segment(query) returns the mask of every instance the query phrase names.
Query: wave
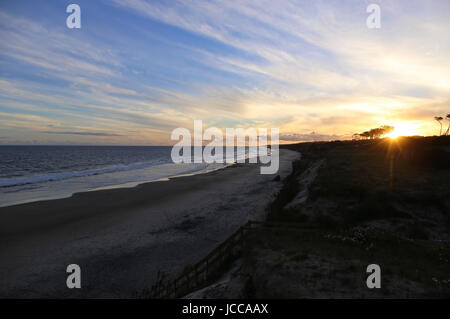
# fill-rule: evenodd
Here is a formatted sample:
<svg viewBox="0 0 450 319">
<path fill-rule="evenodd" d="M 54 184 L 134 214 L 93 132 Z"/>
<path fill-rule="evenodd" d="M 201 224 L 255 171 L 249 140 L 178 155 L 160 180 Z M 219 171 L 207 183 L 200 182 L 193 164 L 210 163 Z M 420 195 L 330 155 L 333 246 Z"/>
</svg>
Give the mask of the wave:
<svg viewBox="0 0 450 319">
<path fill-rule="evenodd" d="M 25 177 L 15 178 L 0 179 L 0 188 L 7 187 L 11 187 L 23 185 L 62 180 L 74 178 L 81 177 L 126 171 L 134 170 L 138 169 L 142 169 L 153 166 L 168 163 L 171 161 L 161 161 L 154 162 L 136 163 L 128 165 L 118 165 L 89 170 L 81 171 L 60 172 L 56 173 L 50 173 L 42 175 L 37 175 Z"/>
<path fill-rule="evenodd" d="M 126 165 L 122 164 L 94 169 L 79 171 L 71 171 L 50 173 L 39 175 L 26 176 L 9 178 L 0 178 L 0 188 L 8 188 L 18 186 L 64 180 L 75 178 L 119 172 L 143 169 L 154 166 L 173 163 L 170 158 L 164 160 L 160 159 L 155 161 L 134 163 Z M 175 172 L 172 171 L 167 177 L 176 175 L 185 174 L 189 174 L 204 170 L 208 170 L 209 165 L 205 163 L 194 164 L 195 167 L 189 166 Z M 255 154 L 250 154 L 247 152 L 242 153 L 238 152 L 234 154 L 236 158 L 233 157 L 232 162 L 236 162 L 236 160 L 249 158 L 255 156 Z M 225 163 L 229 163 L 228 158 L 226 158 Z"/>
</svg>

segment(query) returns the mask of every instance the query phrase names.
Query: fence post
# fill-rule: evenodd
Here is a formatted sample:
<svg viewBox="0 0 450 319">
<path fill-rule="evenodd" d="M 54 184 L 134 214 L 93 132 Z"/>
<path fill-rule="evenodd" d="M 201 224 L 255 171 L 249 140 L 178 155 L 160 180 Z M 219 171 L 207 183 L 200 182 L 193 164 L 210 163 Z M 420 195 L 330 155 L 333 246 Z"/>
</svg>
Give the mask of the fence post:
<svg viewBox="0 0 450 319">
<path fill-rule="evenodd" d="M 233 257 L 235 253 L 239 254 L 243 250 L 245 237 L 252 228 L 252 225 L 259 225 L 262 223 L 249 220 L 246 224 L 242 226 L 234 233 L 200 262 L 195 265 L 193 269 L 184 273 L 179 277 L 164 285 L 161 279 L 152 288 L 152 295 L 158 298 L 161 298 L 165 292 L 165 297 L 169 297 L 173 295 L 175 297 L 186 290 L 187 292 L 192 286 L 196 287 L 203 283 L 208 281 L 208 278 L 211 272 L 211 268 L 212 266 L 214 271 L 214 265 L 218 263 L 224 263 L 226 259 L 227 255 Z M 200 266 L 204 266 L 201 271 L 199 270 Z"/>
<path fill-rule="evenodd" d="M 194 268 L 195 272 L 195 279 L 196 285 L 199 285 L 198 269 L 198 265 L 195 265 L 195 270 Z"/>
</svg>

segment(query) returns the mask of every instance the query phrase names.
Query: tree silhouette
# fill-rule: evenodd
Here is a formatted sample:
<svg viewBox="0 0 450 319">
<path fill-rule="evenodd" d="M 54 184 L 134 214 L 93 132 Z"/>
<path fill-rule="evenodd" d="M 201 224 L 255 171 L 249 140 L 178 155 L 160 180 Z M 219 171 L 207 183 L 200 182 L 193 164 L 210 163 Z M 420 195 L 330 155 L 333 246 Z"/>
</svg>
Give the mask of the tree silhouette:
<svg viewBox="0 0 450 319">
<path fill-rule="evenodd" d="M 360 134 L 359 135 L 363 138 L 369 138 L 370 136 L 370 135 L 369 131 L 366 131 Z"/>
<path fill-rule="evenodd" d="M 440 126 L 440 137 L 442 134 L 442 122 L 441 122 L 443 119 L 443 117 L 437 116 L 433 118 L 435 119 L 435 120 L 439 122 Z"/>
<path fill-rule="evenodd" d="M 368 131 L 358 134 L 361 138 L 371 139 L 378 138 L 391 132 L 395 129 L 393 128 L 395 127 L 386 125 L 381 127 L 372 129 Z"/>
<path fill-rule="evenodd" d="M 447 129 L 445 135 L 448 135 L 450 130 L 450 114 L 448 114 L 447 113 L 446 118 L 449 122 L 448 128 Z"/>
<path fill-rule="evenodd" d="M 380 135 L 386 135 L 392 132 L 395 128 L 394 126 L 385 125 L 381 127 L 382 131 L 382 134 Z"/>
</svg>

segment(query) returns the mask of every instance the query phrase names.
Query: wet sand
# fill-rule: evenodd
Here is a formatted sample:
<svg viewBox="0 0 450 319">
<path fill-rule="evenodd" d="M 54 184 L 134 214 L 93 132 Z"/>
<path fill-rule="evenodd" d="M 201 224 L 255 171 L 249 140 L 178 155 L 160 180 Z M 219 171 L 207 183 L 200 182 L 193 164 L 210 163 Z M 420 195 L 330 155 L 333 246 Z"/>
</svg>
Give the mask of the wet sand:
<svg viewBox="0 0 450 319">
<path fill-rule="evenodd" d="M 130 298 L 143 289 L 150 288 L 160 270 L 171 276 L 181 271 L 185 266 L 196 262 L 248 220 L 262 219 L 265 215 L 264 209 L 280 188 L 282 183 L 274 180 L 275 175 L 261 175 L 258 164 L 238 164 L 223 169 L 205 174 L 173 178 L 168 181 L 145 183 L 133 188 L 112 189 L 76 194 L 69 198 L 31 203 L 0 208 L 0 298 Z M 67 289 L 66 284 L 66 267 L 70 264 L 78 264 L 81 268 L 81 289 Z M 280 150 L 280 169 L 278 173 L 283 178 L 291 172 L 291 161 L 299 157 L 299 153 L 287 150 Z"/>
</svg>

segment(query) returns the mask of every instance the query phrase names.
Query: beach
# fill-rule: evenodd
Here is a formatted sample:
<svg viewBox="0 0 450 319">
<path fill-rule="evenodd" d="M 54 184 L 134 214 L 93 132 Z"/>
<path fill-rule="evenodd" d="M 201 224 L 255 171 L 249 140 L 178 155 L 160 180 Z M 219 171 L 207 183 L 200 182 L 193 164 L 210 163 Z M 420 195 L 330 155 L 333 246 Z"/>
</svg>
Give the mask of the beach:
<svg viewBox="0 0 450 319">
<path fill-rule="evenodd" d="M 280 153 L 280 169 L 276 175 L 260 175 L 259 164 L 238 164 L 208 173 L 174 178 L 164 181 L 145 183 L 132 188 L 109 189 L 75 194 L 69 198 L 36 202 L 0 208 L 0 298 L 130 298 L 152 285 L 160 272 L 171 278 L 182 271 L 184 267 L 196 262 L 247 221 L 264 219 L 266 207 L 281 188 L 282 182 L 276 179 L 277 174 L 283 180 L 292 170 L 291 162 L 301 156 L 298 152 L 282 149 Z M 81 289 L 68 289 L 66 285 L 66 266 L 77 263 L 81 269 Z"/>
</svg>

